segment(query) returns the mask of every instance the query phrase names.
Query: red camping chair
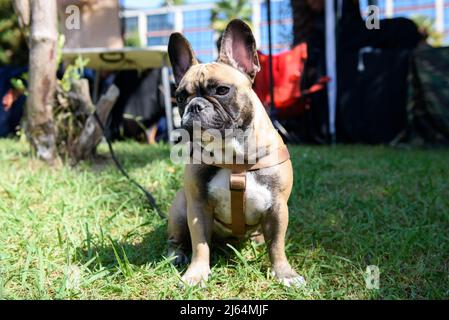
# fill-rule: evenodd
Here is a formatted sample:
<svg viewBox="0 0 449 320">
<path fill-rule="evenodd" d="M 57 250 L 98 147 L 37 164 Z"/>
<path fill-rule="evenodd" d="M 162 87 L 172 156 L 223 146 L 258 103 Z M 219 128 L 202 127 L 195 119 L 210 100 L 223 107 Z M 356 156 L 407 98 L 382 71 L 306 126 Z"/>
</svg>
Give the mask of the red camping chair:
<svg viewBox="0 0 449 320">
<path fill-rule="evenodd" d="M 307 43 L 301 43 L 288 51 L 272 56 L 273 66 L 274 94 L 274 104 L 275 110 L 269 110 L 271 101 L 269 83 L 270 85 L 269 56 L 262 53 L 258 52 L 261 70 L 256 76 L 254 84 L 254 89 L 269 113 L 279 120 L 285 119 L 300 115 L 306 110 L 310 108 L 309 95 L 322 90 L 329 81 L 328 77 L 321 77 L 318 82 L 306 90 L 302 90 L 301 86 L 305 65 L 307 58 Z"/>
</svg>

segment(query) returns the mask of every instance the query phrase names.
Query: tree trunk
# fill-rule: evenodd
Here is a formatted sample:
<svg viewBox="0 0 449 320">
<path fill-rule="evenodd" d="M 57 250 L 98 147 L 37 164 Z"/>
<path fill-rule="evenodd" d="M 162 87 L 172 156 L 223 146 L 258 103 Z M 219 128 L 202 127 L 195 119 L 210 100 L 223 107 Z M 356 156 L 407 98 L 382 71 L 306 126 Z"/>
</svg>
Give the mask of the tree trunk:
<svg viewBox="0 0 449 320">
<path fill-rule="evenodd" d="M 29 79 L 27 105 L 26 115 L 27 119 L 26 129 L 29 140 L 38 158 L 45 161 L 51 165 L 55 164 L 58 158 L 56 148 L 56 132 L 53 120 L 53 108 L 57 68 L 56 64 L 57 48 L 57 17 L 56 0 L 33 0 L 31 3 L 31 22 L 30 45 L 29 74 Z"/>
</svg>

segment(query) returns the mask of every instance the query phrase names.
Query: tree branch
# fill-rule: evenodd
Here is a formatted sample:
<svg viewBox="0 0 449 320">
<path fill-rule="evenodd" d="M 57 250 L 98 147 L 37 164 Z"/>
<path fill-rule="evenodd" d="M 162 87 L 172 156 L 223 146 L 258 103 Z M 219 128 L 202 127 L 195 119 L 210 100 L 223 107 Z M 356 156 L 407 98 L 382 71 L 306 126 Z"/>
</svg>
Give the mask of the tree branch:
<svg viewBox="0 0 449 320">
<path fill-rule="evenodd" d="M 31 19 L 30 8 L 30 4 L 29 0 L 13 0 L 13 6 L 16 13 L 18 17 L 19 23 L 20 28 L 23 29 L 28 28 L 30 25 Z"/>
</svg>

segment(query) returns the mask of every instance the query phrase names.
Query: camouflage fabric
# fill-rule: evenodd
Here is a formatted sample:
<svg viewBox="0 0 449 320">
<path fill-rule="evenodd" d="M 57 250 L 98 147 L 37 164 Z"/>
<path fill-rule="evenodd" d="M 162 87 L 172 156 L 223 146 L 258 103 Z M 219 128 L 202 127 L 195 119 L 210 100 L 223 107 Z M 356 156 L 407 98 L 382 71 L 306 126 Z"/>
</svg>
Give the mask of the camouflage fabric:
<svg viewBox="0 0 449 320">
<path fill-rule="evenodd" d="M 449 145 L 449 47 L 437 48 L 424 47 L 416 50 L 411 62 L 408 110 L 408 128 L 396 139 L 394 143 L 406 143 L 423 146 L 430 145 L 436 146 L 441 145 Z"/>
</svg>

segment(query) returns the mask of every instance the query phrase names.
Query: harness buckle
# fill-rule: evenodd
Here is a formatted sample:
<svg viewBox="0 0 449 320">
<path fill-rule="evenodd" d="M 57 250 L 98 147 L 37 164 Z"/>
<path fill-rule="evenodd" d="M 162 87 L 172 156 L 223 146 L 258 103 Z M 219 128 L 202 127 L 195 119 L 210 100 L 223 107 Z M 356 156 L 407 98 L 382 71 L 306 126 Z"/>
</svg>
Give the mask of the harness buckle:
<svg viewBox="0 0 449 320">
<path fill-rule="evenodd" d="M 231 173 L 230 180 L 230 190 L 237 191 L 244 191 L 246 188 L 246 172 L 241 172 L 237 173 Z"/>
</svg>

